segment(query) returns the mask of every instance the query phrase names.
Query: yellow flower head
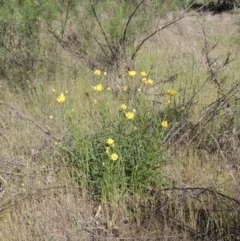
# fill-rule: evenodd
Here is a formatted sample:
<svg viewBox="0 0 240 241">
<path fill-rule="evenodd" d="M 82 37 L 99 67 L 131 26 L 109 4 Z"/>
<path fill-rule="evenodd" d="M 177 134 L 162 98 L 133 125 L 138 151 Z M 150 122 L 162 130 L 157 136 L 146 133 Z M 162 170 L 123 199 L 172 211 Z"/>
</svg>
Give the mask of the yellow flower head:
<svg viewBox="0 0 240 241">
<path fill-rule="evenodd" d="M 111 154 L 110 158 L 112 159 L 110 160 L 116 161 L 118 159 L 118 155 L 116 153 L 112 153 L 114 154 Z"/>
<path fill-rule="evenodd" d="M 101 75 L 101 70 L 98 69 L 94 71 L 94 75 L 99 76 Z"/>
<path fill-rule="evenodd" d="M 144 71 L 143 71 L 141 72 L 140 73 L 141 77 L 146 77 L 147 75 L 148 74 Z"/>
<path fill-rule="evenodd" d="M 122 90 L 125 91 L 128 89 L 128 86 L 124 85 L 123 87 L 122 85 Z"/>
<path fill-rule="evenodd" d="M 100 92 L 104 89 L 103 88 L 102 84 L 97 84 L 99 85 L 93 86 L 94 91 L 99 92 Z"/>
<path fill-rule="evenodd" d="M 166 128 L 168 126 L 168 122 L 166 121 L 162 121 L 161 124 L 162 127 Z"/>
<path fill-rule="evenodd" d="M 153 85 L 154 81 L 152 79 L 148 79 L 146 84 L 151 85 Z"/>
<path fill-rule="evenodd" d="M 168 91 L 167 89 L 167 94 L 170 96 L 175 96 L 177 92 L 177 91 L 173 89 L 169 89 Z"/>
<path fill-rule="evenodd" d="M 131 77 L 135 77 L 137 73 L 135 72 L 137 71 L 128 71 L 128 75 Z"/>
<path fill-rule="evenodd" d="M 143 76 L 142 81 L 145 85 L 147 83 L 147 79 L 148 78 L 144 77 Z"/>
<path fill-rule="evenodd" d="M 114 146 L 114 140 L 110 138 L 108 138 L 106 142 L 109 146 Z"/>
<path fill-rule="evenodd" d="M 168 97 L 165 102 L 167 103 L 165 104 L 170 104 L 171 102 L 171 101 Z"/>
<path fill-rule="evenodd" d="M 128 120 L 134 119 L 135 113 L 136 112 L 127 112 L 125 115 Z"/>
<path fill-rule="evenodd" d="M 126 110 L 127 109 L 127 105 L 126 104 L 122 104 L 120 107 L 121 110 Z"/>
<path fill-rule="evenodd" d="M 66 98 L 64 94 L 62 92 L 57 99 L 57 102 L 61 104 L 65 102 L 66 100 Z"/>
<path fill-rule="evenodd" d="M 148 79 L 145 77 L 143 77 L 142 80 L 143 83 L 147 85 L 153 85 L 154 81 L 152 79 Z"/>
<path fill-rule="evenodd" d="M 109 87 L 107 87 L 107 90 L 110 91 L 112 89 Z"/>
</svg>

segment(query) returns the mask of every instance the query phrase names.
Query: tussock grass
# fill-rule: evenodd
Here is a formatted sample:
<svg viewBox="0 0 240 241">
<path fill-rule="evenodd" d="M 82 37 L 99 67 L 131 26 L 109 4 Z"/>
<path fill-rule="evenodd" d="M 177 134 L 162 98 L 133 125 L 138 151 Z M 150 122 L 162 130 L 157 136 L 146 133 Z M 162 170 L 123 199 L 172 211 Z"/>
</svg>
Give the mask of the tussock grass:
<svg viewBox="0 0 240 241">
<path fill-rule="evenodd" d="M 206 28 L 209 47 L 217 41 L 219 45 L 209 54 L 220 63 L 224 61 L 228 52 L 234 57 L 234 61 L 216 73 L 219 79 L 226 77 L 226 81 L 221 84 L 225 93 L 237 83 L 239 76 L 238 72 L 239 60 L 237 56 L 238 48 L 233 36 L 237 28 L 234 24 L 236 15 L 222 15 L 190 16 L 158 34 L 142 48 L 135 63 L 135 69 L 148 71 L 155 84 L 145 91 L 147 99 L 156 102 L 159 119 L 163 118 L 162 111 L 165 107 L 162 96 L 168 89 L 177 89 L 177 94 L 172 101 L 173 109 L 177 111 L 177 115 L 169 113 L 169 128 L 164 140 L 164 152 L 166 160 L 161 167 L 161 181 L 156 184 L 135 192 L 129 189 L 120 194 L 117 188 L 110 196 L 105 189 L 101 197 L 93 195 L 87 179 L 77 176 L 81 170 L 70 162 L 59 145 L 61 139 L 71 147 L 73 141 L 70 130 L 78 136 L 83 133 L 94 133 L 102 127 L 99 117 L 103 114 L 98 110 L 107 106 L 94 106 L 94 99 L 99 103 L 108 103 L 110 118 L 114 119 L 119 104 L 128 101 L 132 109 L 136 100 L 132 97 L 138 87 L 138 80 L 132 81 L 127 96 L 118 91 L 116 84 L 121 86 L 129 82 L 125 70 L 109 73 L 105 78 L 99 79 L 78 59 L 61 48 L 45 33 L 42 47 L 49 47 L 45 53 L 45 61 L 50 61 L 47 69 L 39 68 L 33 86 L 25 91 L 12 91 L 4 82 L 1 87 L 0 142 L 0 198 L 0 240 L 15 240 L 157 240 L 237 240 L 239 236 L 239 208 L 240 204 L 238 143 L 236 138 L 239 122 L 234 120 L 232 132 L 226 138 L 233 137 L 232 147 L 220 146 L 218 136 L 225 119 L 219 117 L 201 130 L 203 134 L 195 142 L 191 141 L 193 133 L 183 128 L 199 123 L 204 124 L 198 120 L 208 115 L 204 108 L 218 99 L 219 93 L 215 84 L 208 77 L 206 57 L 203 50 L 205 45 L 201 25 Z M 73 109 L 77 117 L 73 124 L 74 130 L 70 129 L 66 110 L 55 101 L 60 92 L 67 96 L 66 107 L 67 111 Z M 111 91 L 96 96 L 92 87 L 100 82 L 105 86 L 111 87 Z M 88 146 L 81 142 L 74 157 L 81 159 Z M 142 101 L 142 109 L 146 111 L 151 106 Z M 226 119 L 232 115 L 223 110 Z M 229 112 L 239 108 L 238 102 Z M 233 112 L 237 120 L 240 112 Z M 193 95 L 195 100 L 187 105 Z M 176 131 L 179 127 L 186 133 Z M 54 53 L 49 50 L 54 46 Z M 182 125 L 182 121 L 190 125 Z"/>
</svg>

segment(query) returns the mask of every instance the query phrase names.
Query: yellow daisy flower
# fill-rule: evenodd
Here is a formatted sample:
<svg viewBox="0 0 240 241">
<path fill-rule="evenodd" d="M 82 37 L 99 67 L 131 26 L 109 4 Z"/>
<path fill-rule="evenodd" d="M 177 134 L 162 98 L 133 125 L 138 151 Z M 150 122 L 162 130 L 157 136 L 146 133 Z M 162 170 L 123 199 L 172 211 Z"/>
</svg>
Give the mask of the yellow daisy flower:
<svg viewBox="0 0 240 241">
<path fill-rule="evenodd" d="M 64 94 L 62 92 L 57 99 L 57 102 L 61 104 L 65 102 L 66 100 L 66 98 Z"/>
<path fill-rule="evenodd" d="M 168 122 L 166 121 L 162 121 L 161 124 L 162 127 L 166 128 L 168 126 Z"/>
<path fill-rule="evenodd" d="M 148 74 L 144 71 L 143 71 L 141 72 L 140 73 L 141 77 L 146 77 L 147 75 Z"/>
<path fill-rule="evenodd" d="M 135 77 L 137 73 L 135 72 L 137 71 L 128 71 L 128 75 L 131 77 Z"/>
<path fill-rule="evenodd" d="M 109 146 L 114 146 L 114 140 L 110 138 L 108 138 L 106 142 Z"/>
<path fill-rule="evenodd" d="M 147 82 L 148 85 L 153 85 L 154 81 L 152 79 L 148 79 Z"/>
<path fill-rule="evenodd" d="M 121 110 L 126 110 L 127 109 L 127 105 L 126 104 L 122 104 L 120 107 Z"/>
<path fill-rule="evenodd" d="M 154 81 L 151 79 L 147 79 L 145 76 L 143 79 L 142 77 L 142 82 L 145 84 L 149 85 L 153 85 Z"/>
<path fill-rule="evenodd" d="M 101 70 L 98 69 L 94 71 L 94 75 L 99 76 L 101 75 Z"/>
<path fill-rule="evenodd" d="M 173 89 L 169 89 L 168 91 L 167 89 L 167 94 L 171 96 L 172 96 L 176 95 L 177 91 Z"/>
<path fill-rule="evenodd" d="M 135 113 L 133 112 L 127 112 L 125 115 L 128 120 L 134 119 Z"/>
<path fill-rule="evenodd" d="M 110 160 L 116 161 L 118 159 L 118 155 L 116 153 L 112 153 L 114 154 L 111 154 L 110 158 L 112 159 Z"/>
<path fill-rule="evenodd" d="M 124 85 L 123 87 L 122 85 L 122 90 L 125 91 L 128 89 L 128 86 Z"/>
<path fill-rule="evenodd" d="M 142 81 L 145 85 L 147 82 L 147 78 L 145 76 L 143 79 L 142 77 Z"/>
<path fill-rule="evenodd" d="M 97 84 L 99 85 L 93 86 L 94 91 L 99 92 L 100 92 L 104 89 L 103 88 L 102 84 Z"/>
<path fill-rule="evenodd" d="M 171 101 L 168 97 L 165 102 L 167 103 L 165 104 L 170 104 L 171 102 Z"/>
</svg>

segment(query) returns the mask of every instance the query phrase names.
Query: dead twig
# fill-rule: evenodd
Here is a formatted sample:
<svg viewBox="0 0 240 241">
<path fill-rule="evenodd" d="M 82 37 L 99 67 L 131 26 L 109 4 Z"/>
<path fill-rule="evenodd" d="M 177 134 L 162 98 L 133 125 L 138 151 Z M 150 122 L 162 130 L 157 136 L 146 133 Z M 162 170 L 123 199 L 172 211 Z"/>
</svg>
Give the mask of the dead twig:
<svg viewBox="0 0 240 241">
<path fill-rule="evenodd" d="M 28 116 L 24 114 L 18 110 L 13 106 L 10 104 L 6 102 L 0 101 L 0 105 L 2 105 L 14 111 L 22 118 L 32 123 L 36 126 L 44 133 L 51 137 L 53 139 L 57 141 L 61 141 L 57 137 L 53 135 L 50 129 L 50 128 L 45 126 L 45 127 L 36 122 L 35 120 Z"/>
</svg>

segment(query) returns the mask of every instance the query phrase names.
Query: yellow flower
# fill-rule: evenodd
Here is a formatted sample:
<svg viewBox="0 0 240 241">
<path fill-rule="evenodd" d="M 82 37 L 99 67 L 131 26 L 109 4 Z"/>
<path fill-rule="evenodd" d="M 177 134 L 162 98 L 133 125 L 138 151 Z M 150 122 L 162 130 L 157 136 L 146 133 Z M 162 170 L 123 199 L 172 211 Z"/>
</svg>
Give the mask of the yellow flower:
<svg viewBox="0 0 240 241">
<path fill-rule="evenodd" d="M 110 138 L 108 138 L 106 142 L 109 146 L 114 146 L 114 140 Z"/>
<path fill-rule="evenodd" d="M 66 98 L 62 92 L 57 99 L 57 102 L 61 104 L 65 102 L 66 100 Z"/>
<path fill-rule="evenodd" d="M 128 120 L 134 119 L 135 113 L 133 112 L 127 112 L 125 115 Z"/>
<path fill-rule="evenodd" d="M 111 160 L 116 161 L 118 159 L 118 155 L 116 153 L 112 153 L 114 154 L 111 154 L 110 158 L 111 156 Z"/>
<path fill-rule="evenodd" d="M 94 71 L 94 75 L 99 76 L 101 75 L 101 70 L 98 69 Z"/>
<path fill-rule="evenodd" d="M 51 119 L 53 119 L 53 116 L 51 115 L 48 117 Z"/>
<path fill-rule="evenodd" d="M 145 76 L 143 79 L 142 77 L 142 82 L 146 84 L 147 82 L 147 78 Z"/>
<path fill-rule="evenodd" d="M 57 91 L 53 88 L 52 91 L 54 93 Z"/>
<path fill-rule="evenodd" d="M 144 71 L 143 71 L 141 72 L 140 73 L 141 77 L 146 77 L 147 75 L 148 74 Z"/>
<path fill-rule="evenodd" d="M 128 71 L 128 75 L 131 77 L 137 76 L 135 75 L 137 74 L 136 71 Z"/>
<path fill-rule="evenodd" d="M 166 128 L 168 126 L 168 122 L 166 121 L 162 121 L 161 124 L 162 127 Z"/>
<path fill-rule="evenodd" d="M 172 101 L 168 98 L 168 100 L 167 98 L 165 102 L 167 103 L 165 104 L 170 104 L 171 102 Z"/>
<path fill-rule="evenodd" d="M 150 79 L 147 79 L 145 76 L 143 79 L 142 77 L 142 82 L 145 84 L 149 85 L 153 85 L 154 81 Z"/>
<path fill-rule="evenodd" d="M 107 90 L 110 91 L 112 89 L 109 87 L 107 87 Z"/>
<path fill-rule="evenodd" d="M 126 110 L 127 109 L 127 105 L 125 104 L 123 104 L 120 106 L 121 110 Z"/>
<path fill-rule="evenodd" d="M 125 91 L 129 88 L 125 85 L 123 87 L 122 85 L 122 90 Z"/>
<path fill-rule="evenodd" d="M 94 91 L 99 92 L 100 92 L 104 89 L 103 88 L 102 84 L 97 84 L 99 85 L 93 86 Z"/>
<path fill-rule="evenodd" d="M 177 91 L 173 89 L 169 89 L 168 91 L 167 89 L 167 94 L 171 96 L 172 96 L 176 95 Z"/>
<path fill-rule="evenodd" d="M 147 82 L 148 85 L 153 85 L 154 81 L 150 79 L 148 79 Z"/>
</svg>

